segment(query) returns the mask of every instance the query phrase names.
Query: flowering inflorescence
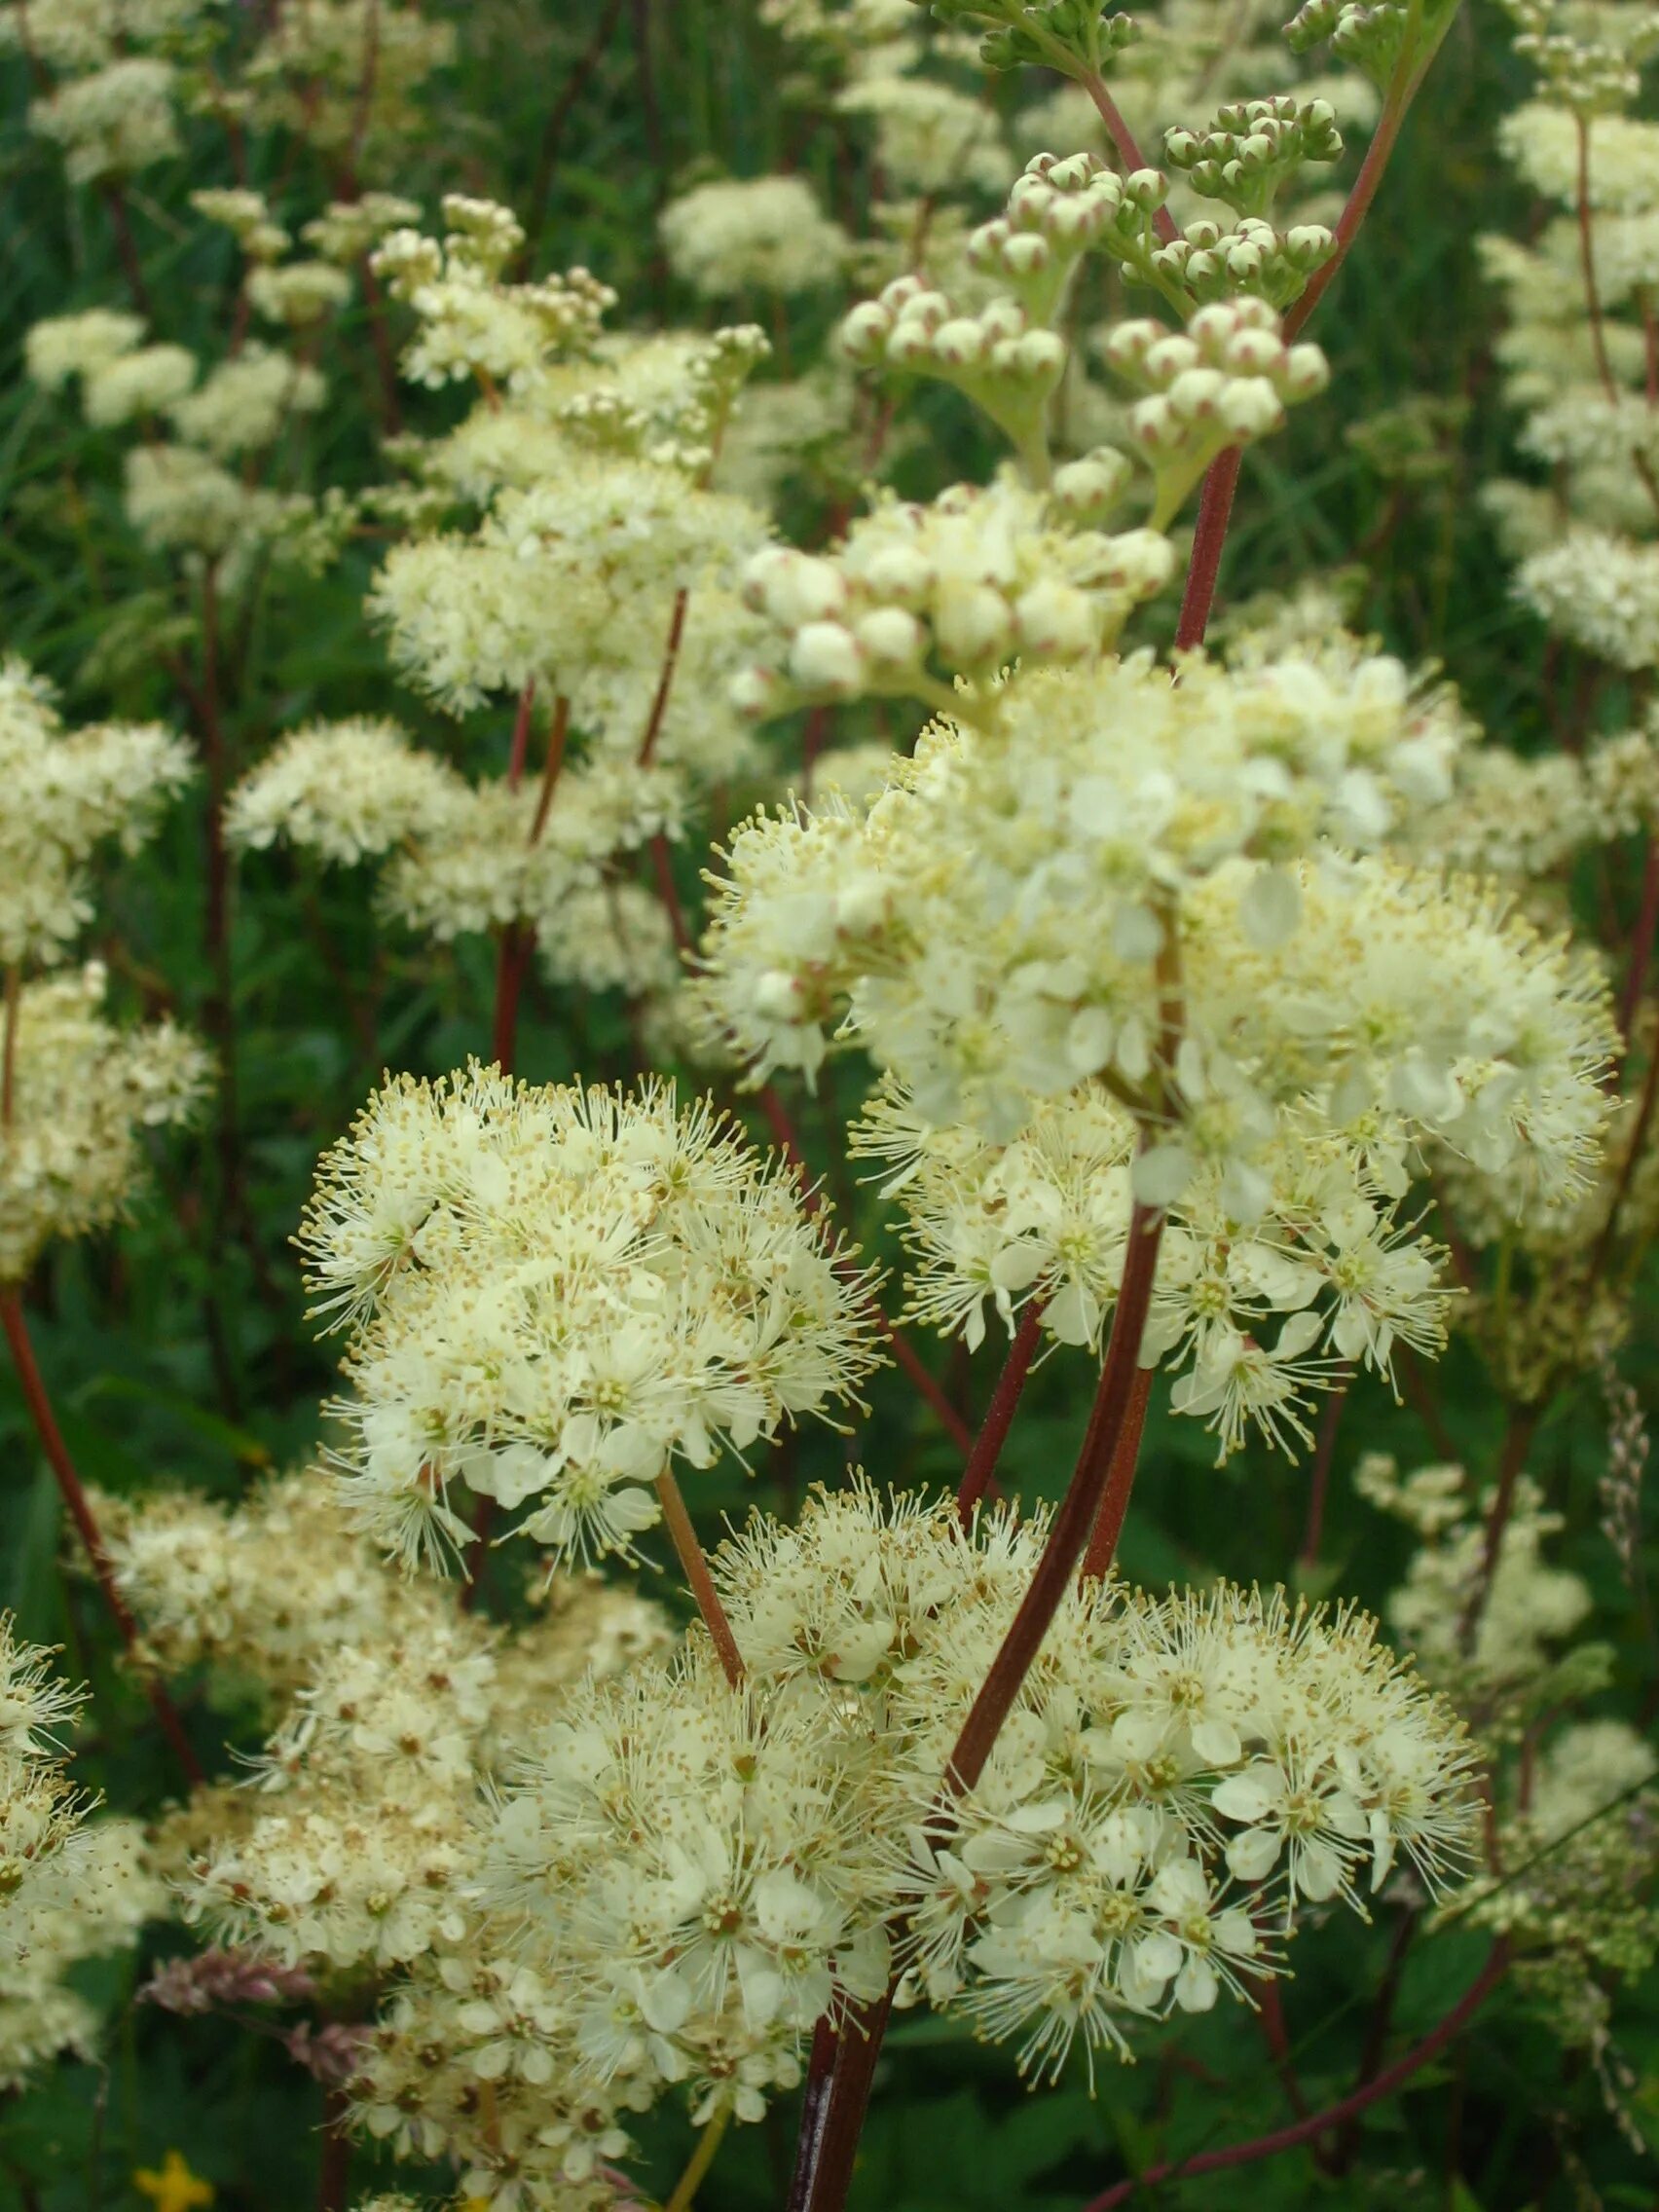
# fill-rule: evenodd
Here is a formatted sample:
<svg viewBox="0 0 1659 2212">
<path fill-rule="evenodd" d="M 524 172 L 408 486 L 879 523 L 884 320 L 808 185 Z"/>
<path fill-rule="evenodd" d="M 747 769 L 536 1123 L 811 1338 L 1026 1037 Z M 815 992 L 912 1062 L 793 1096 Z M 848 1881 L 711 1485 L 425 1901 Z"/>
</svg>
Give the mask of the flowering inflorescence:
<svg viewBox="0 0 1659 2212">
<path fill-rule="evenodd" d="M 560 1561 L 631 1554 L 635 1537 L 659 1518 L 652 1488 L 676 1460 L 697 1467 L 774 1436 L 783 1423 L 848 1398 L 877 1360 L 866 1314 L 867 1281 L 803 1205 L 793 1171 L 758 1159 L 705 1106 L 680 1111 L 671 1088 L 651 1084 L 639 1092 L 527 1087 L 478 1065 L 436 1086 L 404 1078 L 375 1094 L 349 1136 L 324 1157 L 300 1238 L 320 1313 L 351 1332 L 346 1369 L 353 1394 L 335 1408 L 350 1436 L 338 1455 L 354 1522 L 389 1550 L 438 1560 L 472 1533 L 445 1500 L 456 1481 L 508 1509 L 532 1507 L 518 1528 Z"/>
<path fill-rule="evenodd" d="M 31 2071 L 66 2052 L 89 2058 L 95 2048 L 99 2011 L 68 1975 L 80 1962 L 132 1947 L 141 1923 L 161 1909 L 159 1887 L 143 1862 L 141 1826 L 132 1820 L 92 1817 L 94 1805 L 70 1783 L 59 1736 L 74 1720 L 85 1695 L 53 1676 L 50 1652 L 18 1641 L 10 1616 L 0 1617 L 0 2086 L 15 2092 Z"/>
</svg>

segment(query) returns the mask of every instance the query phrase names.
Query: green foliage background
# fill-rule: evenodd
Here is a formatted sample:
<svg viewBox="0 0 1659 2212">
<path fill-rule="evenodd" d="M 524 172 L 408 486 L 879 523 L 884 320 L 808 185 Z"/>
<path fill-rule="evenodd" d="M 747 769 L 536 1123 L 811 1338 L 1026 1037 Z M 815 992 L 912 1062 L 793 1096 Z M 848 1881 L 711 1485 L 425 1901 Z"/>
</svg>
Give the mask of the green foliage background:
<svg viewBox="0 0 1659 2212">
<path fill-rule="evenodd" d="M 493 966 L 481 940 L 436 950 L 383 928 L 362 879 L 268 853 L 240 867 L 234 925 L 240 1134 L 249 1220 L 238 1229 L 209 1131 L 163 1158 L 161 1190 L 120 1235 L 54 1254 L 36 1288 L 36 1338 L 71 1447 L 88 1478 L 118 1493 L 169 1478 L 225 1497 L 311 1446 L 332 1364 L 306 1327 L 290 1236 L 319 1150 L 343 1128 L 384 1064 L 436 1074 L 488 1048 Z M 1443 658 L 1479 720 L 1524 750 L 1618 721 L 1627 701 L 1560 655 L 1517 605 L 1471 493 L 1505 456 L 1510 435 L 1493 373 L 1495 302 L 1479 280 L 1472 240 L 1481 229 L 1525 230 L 1530 212 L 1493 155 L 1493 123 L 1526 90 L 1494 10 L 1470 0 L 1413 114 L 1373 217 L 1317 324 L 1335 371 L 1330 391 L 1250 458 L 1222 586 L 1232 599 L 1352 564 L 1362 571 L 1359 620 L 1409 659 Z M 437 92 L 436 126 L 394 181 L 413 198 L 467 189 L 535 212 L 532 267 L 586 263 L 622 294 L 616 321 L 699 314 L 666 280 L 653 224 L 664 197 L 702 174 L 802 167 L 843 214 L 870 195 L 857 147 L 831 119 L 780 102 L 781 48 L 735 0 L 479 0 L 455 7 L 462 57 Z M 21 377 L 21 334 L 40 315 L 124 299 L 123 276 L 97 194 L 65 189 L 55 155 L 25 130 L 26 72 L 13 61 L 0 84 L 0 638 L 62 683 L 71 715 L 178 716 L 158 645 L 187 646 L 192 616 L 120 517 L 120 434 L 89 431 Z M 1245 2015 L 1231 2010 L 1145 2040 L 1140 2064 L 1028 2097 L 1003 2058 L 936 2020 L 904 2019 L 891 2034 L 854 2202 L 871 2212 L 1071 2212 L 1124 2169 L 1264 2129 L 1290 2116 L 1271 2060 Z M 1135 2199 L 1187 2212 L 1383 2206 L 1456 2212 L 1655 2204 L 1659 2181 L 1611 2121 L 1594 2068 L 1564 2058 L 1545 2026 L 1506 2000 L 1403 2096 L 1372 2107 L 1346 2174 L 1322 2176 L 1303 2152 Z M 117 2005 L 103 2061 L 59 2067 L 0 2112 L 0 2204 L 26 2212 L 138 2206 L 130 2176 L 173 2146 L 215 2186 L 222 2212 L 288 2212 L 315 2196 L 318 2092 L 271 2042 Z M 0 1377 L 0 1603 L 95 1689 L 79 1766 L 117 1807 L 155 1808 L 170 1786 L 136 1695 L 115 1677 L 87 1588 L 59 1572 L 59 1507 L 8 1374 Z M 1122 1565 L 1144 1580 L 1286 1573 L 1300 1539 L 1307 1474 L 1251 1450 L 1218 1472 L 1202 1432 L 1155 1412 Z M 373 549 L 277 596 L 260 617 L 229 719 L 240 759 L 313 713 L 391 712 L 440 745 L 454 735 L 394 683 L 360 609 Z M 1431 1419 L 1362 1379 L 1346 1409 L 1321 1583 L 1377 1604 L 1404 1564 L 1408 1539 L 1354 1500 L 1344 1475 L 1362 1447 L 1491 1465 L 1498 1415 L 1456 1348 L 1435 1382 Z M 198 1015 L 206 996 L 199 791 L 140 859 L 110 870 L 97 929 L 128 1002 Z M 238 277 L 234 246 L 191 217 L 186 192 L 208 177 L 217 133 L 195 126 L 203 158 L 146 172 L 131 200 L 160 335 L 214 350 Z M 1285 2007 L 1305 2096 L 1318 2107 L 1351 2083 L 1388 1940 L 1383 1930 L 1301 1942 Z M 1587 1533 L 1563 1551 L 1620 1625 L 1621 1711 L 1653 1664 L 1594 1524 L 1604 1418 L 1590 1389 L 1557 1408 L 1531 1461 Z M 626 1073 L 631 1047 L 619 1011 L 562 1004 L 533 981 L 521 1035 L 521 1071 L 533 1079 Z M 1029 1493 L 1058 1494 L 1087 1415 L 1087 1374 L 1059 1360 L 1039 1373 L 1010 1445 L 1004 1479 Z M 291 430 L 299 482 L 358 484 L 379 475 L 362 330 L 348 334 L 361 386 Z M 885 1376 L 864 1444 L 877 1476 L 953 1482 L 956 1455 L 900 1378 Z M 1346 430 L 1417 394 L 1467 402 L 1418 481 L 1388 484 Z M 730 2139 L 702 2202 L 725 2212 L 781 2204 L 793 2132 L 781 2112 Z M 1454 1927 L 1413 1950 L 1397 2005 L 1400 2036 L 1427 2027 L 1468 1983 L 1484 1944 Z M 750 1483 L 732 1466 L 698 1481 L 708 1523 L 835 1471 L 840 1440 L 809 1435 Z M 1659 2135 L 1659 1989 L 1623 1997 L 1616 2039 L 1632 2106 Z M 937 481 L 989 466 L 964 413 L 938 408 Z M 319 207 L 331 182 L 302 148 L 282 182 L 277 211 Z M 689 2148 L 684 2123 L 665 2116 L 649 2134 L 652 2183 L 666 2191 Z M 929 1354 L 977 1411 L 994 1371 L 994 1346 L 973 1365 Z M 1650 1300 L 1623 1368 L 1650 1402 L 1655 1322 Z M 1623 915 L 1635 911 L 1637 854 L 1594 889 Z M 803 1124 L 814 1164 L 827 1167 L 832 1092 Z M 612 32 L 575 98 L 563 94 L 608 12 Z M 99 1970 L 132 1987 L 154 1958 Z M 853 1195 L 860 1234 L 881 1245 L 867 1203 Z M 791 338 L 804 351 L 823 331 L 807 313 Z"/>
</svg>

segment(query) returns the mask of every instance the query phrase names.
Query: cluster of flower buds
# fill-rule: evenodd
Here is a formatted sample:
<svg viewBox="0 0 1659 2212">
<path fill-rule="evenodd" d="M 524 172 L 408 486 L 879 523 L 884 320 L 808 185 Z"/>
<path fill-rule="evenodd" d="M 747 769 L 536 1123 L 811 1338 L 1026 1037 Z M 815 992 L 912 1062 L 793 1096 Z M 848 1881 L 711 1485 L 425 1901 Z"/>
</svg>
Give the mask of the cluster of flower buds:
<svg viewBox="0 0 1659 2212">
<path fill-rule="evenodd" d="M 1319 347 L 1307 343 L 1285 346 L 1277 313 L 1262 300 L 1246 297 L 1198 309 L 1184 333 L 1172 333 L 1154 319 L 1136 319 L 1116 326 L 1104 341 L 1103 355 L 1111 369 L 1150 393 L 1130 410 L 1129 431 L 1150 461 L 1160 482 L 1159 513 L 1181 496 L 1200 469 L 1225 447 L 1260 439 L 1283 426 L 1285 407 L 1316 395 L 1329 382 L 1329 366 Z"/>
<path fill-rule="evenodd" d="M 1086 69 L 1099 70 L 1141 35 L 1138 19 L 1124 12 L 1106 12 L 1101 0 L 1043 0 L 1035 7 L 1026 0 L 932 0 L 930 11 L 940 21 L 981 35 L 980 57 L 987 68 L 1004 72 L 1022 65 L 1054 68 L 1058 47 Z"/>
<path fill-rule="evenodd" d="M 1244 214 L 1264 215 L 1281 184 L 1304 161 L 1332 162 L 1344 151 L 1332 105 L 1321 98 L 1300 103 L 1290 94 L 1230 103 L 1219 110 L 1212 124 L 1201 132 L 1176 127 L 1165 133 L 1165 155 L 1171 166 L 1184 172 L 1193 188 L 1205 198 L 1223 200 Z"/>
<path fill-rule="evenodd" d="M 271 216 L 264 195 L 248 189 L 216 188 L 194 191 L 190 196 L 192 204 L 204 218 L 230 231 L 243 254 L 254 263 L 274 263 L 288 249 L 290 234 Z"/>
<path fill-rule="evenodd" d="M 1153 215 L 1167 198 L 1168 180 L 1158 170 L 1142 167 L 1124 178 L 1089 152 L 1061 159 L 1045 152 L 1033 158 L 1012 189 L 1005 214 L 977 228 L 967 240 L 967 254 L 972 267 L 1001 276 L 1020 300 L 1033 323 L 1049 322 L 1078 257 L 1092 246 L 1123 260 L 1144 254 L 1150 242 Z"/>
<path fill-rule="evenodd" d="M 710 335 L 680 365 L 671 404 L 647 405 L 614 386 L 601 385 L 576 394 L 557 409 L 556 419 L 562 426 L 597 450 L 640 458 L 698 475 L 711 466 L 735 401 L 753 371 L 771 354 L 771 342 L 756 324 L 723 326 Z"/>
<path fill-rule="evenodd" d="M 1132 607 L 1163 588 L 1173 560 L 1166 538 L 1146 529 L 1111 535 L 1074 525 L 1103 516 L 1122 498 L 1132 471 L 1124 457 L 1106 449 L 1058 469 L 1049 495 L 1032 493 L 1007 472 L 988 487 L 955 486 L 928 507 L 888 499 L 854 527 L 843 546 L 827 558 L 771 546 L 754 558 L 744 574 L 743 597 L 787 634 L 783 669 L 751 669 L 734 685 L 734 704 L 758 718 L 810 702 L 877 694 L 938 697 L 937 665 L 948 673 L 985 673 L 1014 657 L 1073 662 L 1111 644 Z"/>
<path fill-rule="evenodd" d="M 965 387 L 978 398 L 981 389 L 1002 383 L 1027 393 L 1049 393 L 1058 382 L 1067 360 L 1065 344 L 1050 330 L 1030 328 L 1026 311 L 1015 299 L 998 298 L 977 312 L 959 311 L 944 292 L 930 288 L 920 276 L 904 276 L 888 284 L 875 300 L 862 303 L 845 317 L 839 337 L 846 355 L 858 366 L 882 365 L 933 375 Z"/>
<path fill-rule="evenodd" d="M 1307 0 L 1283 30 L 1291 52 L 1301 55 L 1328 39 L 1336 55 L 1363 72 L 1380 90 L 1385 87 L 1398 59 L 1407 34 L 1409 12 L 1404 0 Z M 1436 0 L 1436 5 L 1423 10 L 1425 18 L 1445 12 L 1444 0 Z"/>
<path fill-rule="evenodd" d="M 1229 229 L 1203 218 L 1191 223 L 1184 234 L 1149 254 L 1151 268 L 1184 285 L 1199 304 L 1252 294 L 1281 310 L 1300 296 L 1312 273 L 1331 258 L 1337 248 L 1333 233 L 1322 225 L 1299 225 L 1282 234 L 1260 216 L 1242 216 Z"/>
</svg>

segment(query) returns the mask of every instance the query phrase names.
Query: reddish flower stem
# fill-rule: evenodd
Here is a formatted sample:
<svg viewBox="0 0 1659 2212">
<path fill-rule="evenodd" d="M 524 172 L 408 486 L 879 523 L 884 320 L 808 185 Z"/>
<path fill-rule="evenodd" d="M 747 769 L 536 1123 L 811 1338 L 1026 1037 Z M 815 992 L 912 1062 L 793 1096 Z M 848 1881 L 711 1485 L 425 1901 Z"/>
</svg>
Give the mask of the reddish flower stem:
<svg viewBox="0 0 1659 2212">
<path fill-rule="evenodd" d="M 839 2038 L 830 2015 L 825 2015 L 816 2023 L 802 2103 L 796 2159 L 786 2212 L 801 2212 L 816 2163 L 827 2115 L 827 2103 L 839 2047 Z"/>
<path fill-rule="evenodd" d="M 1111 2212 L 1136 2195 L 1176 2178 L 1188 2179 L 1260 2160 L 1317 2140 L 1400 2087 L 1462 2031 L 1501 1980 L 1509 1962 L 1508 1945 L 1501 1937 L 1493 1947 L 1479 1975 L 1454 2009 L 1401 2058 L 1343 2099 L 1289 2125 L 1254 2138 L 1184 2158 L 1162 2161 L 1119 2183 L 1088 2201 L 1081 2212 Z"/>
<path fill-rule="evenodd" d="M 1095 106 L 1126 172 L 1149 167 L 1134 136 L 1103 79 L 1096 72 L 1090 72 L 1078 80 Z M 1161 242 L 1168 243 L 1181 235 L 1166 206 L 1160 206 L 1152 215 L 1154 230 Z"/>
<path fill-rule="evenodd" d="M 526 242 L 520 261 L 525 268 L 544 227 L 549 198 L 566 126 L 613 34 L 622 13 L 622 0 L 608 0 L 592 39 L 573 65 L 557 99 L 547 114 L 527 204 L 525 221 Z"/>
<path fill-rule="evenodd" d="M 1046 1299 L 1033 1299 L 1028 1305 L 1011 1345 L 977 1435 L 973 1442 L 956 1498 L 958 1513 L 964 1528 L 969 1528 L 991 1481 L 1016 1411 L 1038 1344 Z"/>
<path fill-rule="evenodd" d="M 1502 1540 L 1512 1513 L 1517 1484 L 1536 1430 L 1538 1416 L 1536 1410 L 1512 1411 L 1501 1450 L 1497 1480 L 1492 1505 L 1488 1513 L 1479 1573 L 1458 1624 L 1459 1644 L 1465 1654 L 1473 1649 L 1484 1610 L 1489 1600 L 1501 1550 Z"/>
<path fill-rule="evenodd" d="M 9 963 L 5 972 L 3 1036 L 0 1040 L 0 1126 L 9 1126 L 14 1119 L 15 1105 L 17 1040 L 20 1010 L 21 973 L 19 964 Z"/>
<path fill-rule="evenodd" d="M 491 1047 L 492 1057 L 504 1074 L 510 1074 L 515 1053 L 518 1012 L 523 980 L 534 944 L 534 932 L 519 920 L 504 927 L 498 943 Z M 510 792 L 521 788 L 527 761 L 536 682 L 531 677 L 520 693 L 511 738 L 505 781 Z M 544 815 L 544 804 L 540 806 L 529 842 L 535 843 Z M 562 758 L 563 730 L 557 734 Z"/>
<path fill-rule="evenodd" d="M 1623 1207 L 1651 1124 L 1659 1083 L 1659 1038 L 1650 1051 L 1635 1124 L 1628 1142 L 1604 1224 L 1593 1251 L 1586 1278 L 1586 1291 L 1599 1281 L 1607 1263 Z"/>
<path fill-rule="evenodd" d="M 0 1288 L 0 1320 L 28 1411 L 109 1612 L 160 1724 L 190 1786 L 203 1784 L 205 1776 L 170 1697 L 142 1656 L 137 1623 L 117 1582 L 114 1567 L 84 1488 L 55 1416 L 46 1384 L 36 1362 L 18 1287 Z"/>
<path fill-rule="evenodd" d="M 1306 1572 L 1316 1565 L 1320 1547 L 1329 1482 L 1342 1414 L 1354 1376 L 1351 1363 L 1327 1398 L 1319 1425 L 1311 1475 L 1305 1534 L 1297 1562 Z"/>
<path fill-rule="evenodd" d="M 657 745 L 676 672 L 683 633 L 688 602 L 688 590 L 682 585 L 676 592 L 660 675 L 639 754 L 640 766 L 651 763 Z"/>
<path fill-rule="evenodd" d="M 1649 834 L 1646 844 L 1641 907 L 1632 942 L 1629 966 L 1619 1010 L 1619 1026 L 1626 1045 L 1611 1078 L 1616 1088 L 1637 1023 L 1659 925 L 1659 835 Z"/>
<path fill-rule="evenodd" d="M 1132 1410 L 1139 1348 L 1148 1312 L 1164 1221 L 1162 1212 L 1135 1203 L 1131 1216 L 1125 1260 L 1105 1361 L 1077 1465 L 1029 1586 L 946 1762 L 935 1819 L 942 1825 L 949 1821 L 949 1801 L 975 1788 L 1051 1621 L 1069 1587 L 1093 1524 L 1105 1483 Z M 856 2009 L 841 2032 L 825 2115 L 810 2160 L 800 2145 L 793 2201 L 803 2212 L 842 2212 L 893 1997 L 892 1985 L 881 2001 Z"/>
<path fill-rule="evenodd" d="M 677 950 L 682 958 L 691 952 L 692 938 L 675 881 L 668 840 L 665 833 L 659 830 L 649 841 L 648 851 L 659 896 L 666 911 Z"/>
<path fill-rule="evenodd" d="M 335 2087 L 324 2090 L 323 2120 L 316 2201 L 317 2212 L 347 2212 L 350 2199 L 350 2181 L 352 2142 L 346 2125 L 350 2102 L 346 2090 Z"/>
<path fill-rule="evenodd" d="M 103 184 L 101 193 L 110 220 L 120 262 L 135 307 L 147 322 L 154 321 L 154 312 L 131 224 L 128 201 L 123 185 L 110 179 Z"/>
<path fill-rule="evenodd" d="M 556 697 L 536 808 L 529 835 L 529 843 L 533 848 L 538 844 L 545 828 L 566 756 L 571 711 L 569 698 L 561 694 Z"/>
<path fill-rule="evenodd" d="M 745 1666 L 673 1471 L 666 1469 L 657 1478 L 655 1487 L 667 1527 L 692 1593 L 729 1683 L 735 1688 L 744 1678 Z"/>
<path fill-rule="evenodd" d="M 1205 475 L 1176 638 L 1177 650 L 1201 646 L 1210 614 L 1241 461 L 1241 449 L 1230 447 L 1214 460 Z M 1351 249 L 1378 190 L 1419 81 L 1428 58 L 1386 99 L 1365 158 L 1337 225 L 1335 253 L 1311 277 L 1306 290 L 1287 312 L 1283 323 L 1286 341 L 1294 340 L 1306 324 Z"/>
<path fill-rule="evenodd" d="M 1113 1452 L 1100 1503 L 1080 1572 L 1086 1577 L 1103 1580 L 1113 1562 L 1126 1515 L 1135 1475 L 1155 1369 L 1138 1365 L 1130 1382 L 1126 1414 Z"/>
<path fill-rule="evenodd" d="M 1220 454 L 1205 473 L 1175 640 L 1176 650 L 1192 649 L 1202 645 L 1213 602 L 1242 458 L 1241 448 L 1232 447 Z"/>
</svg>

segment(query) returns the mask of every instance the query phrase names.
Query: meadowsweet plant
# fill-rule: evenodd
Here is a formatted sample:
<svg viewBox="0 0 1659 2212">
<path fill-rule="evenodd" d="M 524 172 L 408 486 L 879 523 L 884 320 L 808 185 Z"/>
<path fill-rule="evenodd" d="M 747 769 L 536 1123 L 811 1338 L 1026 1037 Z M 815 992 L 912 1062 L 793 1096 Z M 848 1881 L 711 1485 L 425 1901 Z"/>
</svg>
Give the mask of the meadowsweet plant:
<svg viewBox="0 0 1659 2212">
<path fill-rule="evenodd" d="M 1659 1096 L 1659 228 L 1658 18 L 1531 0 L 1116 9 L 1088 0 L 733 0 L 728 8 L 18 0 L 0 9 L 18 330 L 0 456 L 8 656 L 0 670 L 0 2167 L 21 2209 L 97 2202 L 331 2212 L 847 2212 L 1424 2202 L 1531 2212 L 1647 2201 L 1659 2144 L 1659 1798 L 1648 1456 Z"/>
</svg>

